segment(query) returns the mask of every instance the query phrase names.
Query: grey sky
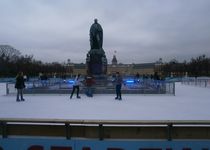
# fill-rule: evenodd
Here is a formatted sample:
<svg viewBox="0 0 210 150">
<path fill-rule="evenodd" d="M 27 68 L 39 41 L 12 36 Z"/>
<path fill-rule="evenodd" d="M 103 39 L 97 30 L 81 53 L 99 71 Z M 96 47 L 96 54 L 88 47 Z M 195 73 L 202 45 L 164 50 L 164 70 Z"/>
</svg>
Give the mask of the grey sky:
<svg viewBox="0 0 210 150">
<path fill-rule="evenodd" d="M 47 62 L 58 61 L 63 62 L 70 58 L 72 62 L 78 63 L 85 62 L 86 54 L 90 48 L 89 39 L 89 28 L 96 17 L 104 30 L 104 42 L 103 47 L 106 53 L 109 64 L 116 49 L 117 53 L 117 58 L 119 62 L 126 63 L 136 63 L 153 62 L 157 60 L 161 57 L 165 62 L 174 58 L 181 61 L 204 54 L 210 57 L 210 0 L 109 0 L 26 0 L 0 0 L 0 44 L 8 44 L 21 51 L 22 54 L 33 54 L 35 59 L 41 60 Z"/>
</svg>

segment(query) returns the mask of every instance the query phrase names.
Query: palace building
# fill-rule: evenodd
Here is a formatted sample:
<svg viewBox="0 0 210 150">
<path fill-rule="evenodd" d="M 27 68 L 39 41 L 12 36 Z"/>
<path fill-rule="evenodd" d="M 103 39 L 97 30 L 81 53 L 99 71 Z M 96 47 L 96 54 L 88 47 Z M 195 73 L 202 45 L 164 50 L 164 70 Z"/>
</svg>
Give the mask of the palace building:
<svg viewBox="0 0 210 150">
<path fill-rule="evenodd" d="M 123 75 L 134 75 L 138 73 L 140 75 L 149 75 L 154 74 L 158 67 L 158 63 L 143 63 L 133 64 L 135 63 L 130 64 L 126 64 L 118 63 L 116 56 L 117 55 L 113 55 L 112 61 L 111 61 L 112 63 L 107 65 L 107 73 L 108 75 L 112 74 L 116 72 L 120 72 Z M 85 75 L 87 72 L 87 65 L 83 63 L 77 64 L 73 63 L 68 66 L 69 67 L 70 67 L 67 72 L 74 75 L 79 74 Z"/>
</svg>

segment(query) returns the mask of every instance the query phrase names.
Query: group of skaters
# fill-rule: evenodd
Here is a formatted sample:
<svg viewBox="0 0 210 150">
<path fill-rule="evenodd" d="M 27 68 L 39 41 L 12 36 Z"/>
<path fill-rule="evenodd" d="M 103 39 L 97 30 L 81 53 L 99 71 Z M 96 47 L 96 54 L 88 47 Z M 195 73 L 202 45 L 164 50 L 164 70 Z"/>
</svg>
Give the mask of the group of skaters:
<svg viewBox="0 0 210 150">
<path fill-rule="evenodd" d="M 121 89 L 123 81 L 122 77 L 119 72 L 116 72 L 116 76 L 113 82 L 115 83 L 116 95 L 115 99 L 118 100 L 122 100 L 121 91 Z M 93 97 L 93 94 L 92 85 L 95 84 L 94 77 L 93 79 L 92 75 L 88 74 L 85 78 L 86 93 L 85 94 L 89 97 Z M 76 92 L 76 96 L 79 100 L 81 97 L 79 95 L 81 81 L 80 80 L 80 74 L 78 74 L 75 79 L 74 82 L 73 89 L 70 96 L 70 98 L 71 100 L 75 91 L 76 90 L 77 90 Z"/>
<path fill-rule="evenodd" d="M 16 101 L 18 102 L 25 101 L 25 99 L 23 97 L 23 90 L 25 87 L 25 81 L 24 77 L 23 72 L 19 72 L 16 77 L 16 80 L 15 87 L 17 90 L 17 94 Z M 115 85 L 116 95 L 115 99 L 118 100 L 122 100 L 121 91 L 121 89 L 123 81 L 122 77 L 119 72 L 116 72 L 116 75 L 113 82 L 114 82 Z M 93 97 L 93 91 L 92 87 L 95 83 L 94 79 L 92 75 L 88 74 L 85 78 L 84 82 L 86 87 L 86 91 L 85 94 L 89 97 Z M 79 74 L 78 74 L 75 79 L 73 84 L 73 88 L 70 97 L 71 100 L 76 90 L 76 98 L 80 99 L 81 98 L 79 94 L 80 92 L 81 78 L 80 80 L 81 75 Z"/>
<path fill-rule="evenodd" d="M 86 91 L 85 94 L 89 97 L 93 97 L 92 85 L 95 83 L 94 78 L 93 79 L 92 75 L 88 74 L 85 78 L 84 83 L 86 87 Z M 74 81 L 73 88 L 72 92 L 71 93 L 70 98 L 71 100 L 75 91 L 76 90 L 77 90 L 76 95 L 76 96 L 79 100 L 81 97 L 79 95 L 80 87 L 81 83 L 80 78 L 80 74 L 78 74 L 75 79 Z"/>
</svg>

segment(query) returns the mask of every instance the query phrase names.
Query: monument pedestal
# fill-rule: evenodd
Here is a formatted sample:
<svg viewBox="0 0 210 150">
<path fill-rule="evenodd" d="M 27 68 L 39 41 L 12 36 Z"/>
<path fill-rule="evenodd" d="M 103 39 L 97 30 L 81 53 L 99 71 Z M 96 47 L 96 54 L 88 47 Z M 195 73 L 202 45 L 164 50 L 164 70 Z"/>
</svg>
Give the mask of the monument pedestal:
<svg viewBox="0 0 210 150">
<path fill-rule="evenodd" d="M 105 75 L 107 71 L 107 61 L 105 53 L 103 49 L 101 48 L 99 49 L 92 49 L 88 52 L 86 60 L 87 67 L 88 69 L 88 73 L 93 74 L 91 75 L 96 76 Z"/>
</svg>

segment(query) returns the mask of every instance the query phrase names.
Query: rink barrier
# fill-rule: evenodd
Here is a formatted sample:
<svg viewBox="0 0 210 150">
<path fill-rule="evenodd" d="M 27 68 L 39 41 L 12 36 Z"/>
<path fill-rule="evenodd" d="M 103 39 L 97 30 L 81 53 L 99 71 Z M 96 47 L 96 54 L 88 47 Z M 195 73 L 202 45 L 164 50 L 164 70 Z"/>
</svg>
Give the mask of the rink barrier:
<svg viewBox="0 0 210 150">
<path fill-rule="evenodd" d="M 137 87 L 129 85 L 123 85 L 121 90 L 123 94 L 164 94 L 175 95 L 175 82 L 157 81 L 153 81 L 147 80 L 149 81 L 145 81 L 142 85 L 138 85 Z M 26 82 L 26 87 L 24 90 L 24 94 L 67 94 L 71 93 L 72 89 L 72 87 L 60 82 L 53 83 L 49 83 L 45 86 L 42 86 L 40 82 L 38 81 L 35 81 L 31 82 Z M 94 93 L 97 94 L 115 94 L 115 86 L 113 85 L 109 85 L 109 84 L 106 86 L 93 86 L 92 88 Z M 17 92 L 14 86 L 14 83 L 6 83 L 6 93 L 7 95 L 11 94 L 15 94 Z M 85 93 L 86 89 L 86 88 L 83 84 L 80 88 L 80 93 Z"/>
<path fill-rule="evenodd" d="M 184 139 L 202 139 L 210 140 L 210 120 L 128 120 L 75 120 L 53 119 L 35 119 L 13 118 L 0 118 L 0 134 L 3 139 L 8 138 L 12 136 L 20 136 L 41 137 L 39 136 L 48 137 L 64 137 L 69 140 L 70 139 L 75 138 L 96 139 L 100 140 L 109 139 L 156 139 L 168 140 L 168 141 Z"/>
<path fill-rule="evenodd" d="M 200 77 L 195 78 L 197 77 L 186 77 L 184 78 L 183 78 L 181 83 L 187 85 L 195 86 L 207 88 L 210 88 L 210 78 L 208 77 L 205 78 L 203 77 L 204 78 Z"/>
</svg>

